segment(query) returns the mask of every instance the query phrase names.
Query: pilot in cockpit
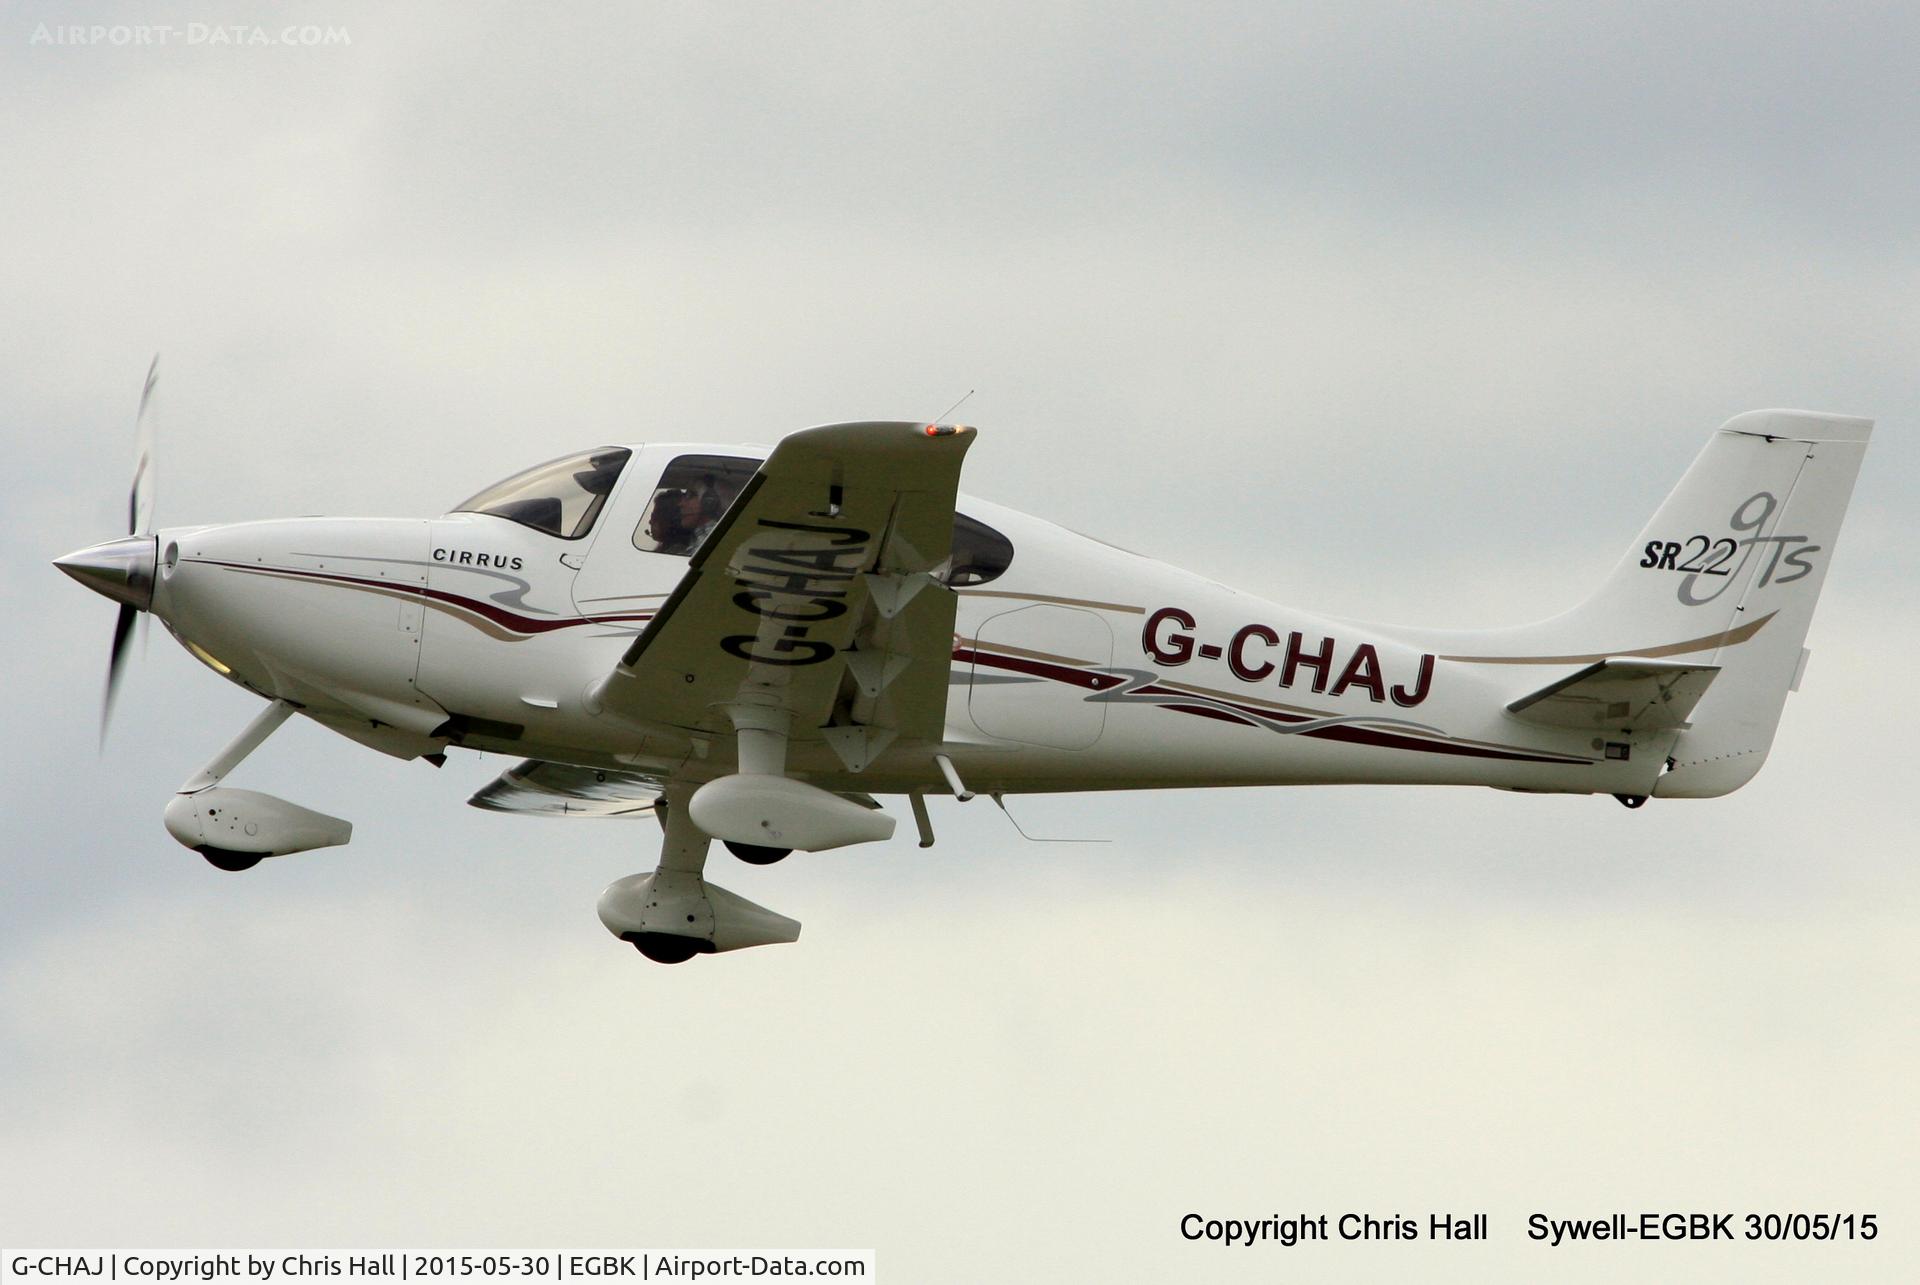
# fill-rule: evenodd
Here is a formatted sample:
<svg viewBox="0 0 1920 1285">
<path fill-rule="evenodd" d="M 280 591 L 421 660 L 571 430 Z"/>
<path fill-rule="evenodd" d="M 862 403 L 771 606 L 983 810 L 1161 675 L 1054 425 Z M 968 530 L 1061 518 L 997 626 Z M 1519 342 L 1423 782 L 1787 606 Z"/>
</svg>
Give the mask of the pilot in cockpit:
<svg viewBox="0 0 1920 1285">
<path fill-rule="evenodd" d="M 698 496 L 694 492 L 678 488 L 662 489 L 654 498 L 649 517 L 648 534 L 656 552 L 681 556 L 691 553 L 696 541 L 694 527 L 688 520 L 691 502 L 693 513 L 697 513 Z"/>
<path fill-rule="evenodd" d="M 707 474 L 701 481 L 697 489 L 690 491 L 683 502 L 683 520 L 692 533 L 692 547 L 696 550 L 712 531 L 725 511 L 730 498 L 713 475 Z"/>
<path fill-rule="evenodd" d="M 694 554 L 717 527 L 756 469 L 758 461 L 728 457 L 687 456 L 673 462 L 664 470 L 635 531 L 633 542 L 642 551 L 684 557 Z"/>
</svg>

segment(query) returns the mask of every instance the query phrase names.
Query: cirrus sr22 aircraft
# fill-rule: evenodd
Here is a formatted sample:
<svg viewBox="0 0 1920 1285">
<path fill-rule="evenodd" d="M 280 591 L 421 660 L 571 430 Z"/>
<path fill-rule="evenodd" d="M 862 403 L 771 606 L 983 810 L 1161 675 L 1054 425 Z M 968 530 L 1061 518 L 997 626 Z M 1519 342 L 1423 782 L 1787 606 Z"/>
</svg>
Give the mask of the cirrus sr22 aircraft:
<svg viewBox="0 0 1920 1285">
<path fill-rule="evenodd" d="M 1611 795 L 1626 803 L 1726 795 L 1756 775 L 1806 660 L 1803 644 L 1872 422 L 1796 411 L 1755 411 L 1722 426 L 1592 599 L 1546 622 L 1475 633 L 1360 625 L 1261 600 L 957 491 L 970 427 L 874 421 L 807 428 L 766 449 L 685 443 L 602 447 L 536 466 L 429 520 L 312 518 L 150 530 L 150 450 L 143 444 L 130 535 L 59 558 L 62 571 L 121 604 L 108 693 L 137 613 L 151 613 L 206 666 L 268 702 L 249 727 L 179 790 L 164 811 L 167 830 L 223 871 L 349 840 L 350 824 L 222 779 L 294 712 L 387 755 L 438 762 L 451 746 L 524 758 L 469 800 L 482 808 L 555 817 L 656 817 L 665 835 L 657 870 L 615 881 L 598 902 L 606 928 L 657 962 L 798 938 L 799 924 L 706 880 L 711 838 L 748 863 L 892 837 L 897 822 L 878 800 L 903 795 L 923 847 L 933 841 L 925 795 L 1342 783 L 1479 785 L 1524 792 Z"/>
</svg>

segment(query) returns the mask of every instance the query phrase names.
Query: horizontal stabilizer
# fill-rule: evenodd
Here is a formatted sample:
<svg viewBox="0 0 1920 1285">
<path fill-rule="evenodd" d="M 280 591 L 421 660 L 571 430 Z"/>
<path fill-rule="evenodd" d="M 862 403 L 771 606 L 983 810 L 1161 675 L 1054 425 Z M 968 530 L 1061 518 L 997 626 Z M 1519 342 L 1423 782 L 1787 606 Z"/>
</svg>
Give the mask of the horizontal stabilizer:
<svg viewBox="0 0 1920 1285">
<path fill-rule="evenodd" d="M 524 760 L 475 793 L 468 801 L 469 805 L 488 810 L 542 816 L 580 818 L 619 818 L 652 816 L 660 798 L 660 788 L 649 778 L 634 773 L 591 768 L 538 760 Z"/>
<path fill-rule="evenodd" d="M 1721 667 L 1713 665 L 1693 665 L 1630 657 L 1606 659 L 1590 664 L 1507 705 L 1508 712 L 1523 720 L 1553 727 L 1634 732 L 1682 728 Z"/>
</svg>

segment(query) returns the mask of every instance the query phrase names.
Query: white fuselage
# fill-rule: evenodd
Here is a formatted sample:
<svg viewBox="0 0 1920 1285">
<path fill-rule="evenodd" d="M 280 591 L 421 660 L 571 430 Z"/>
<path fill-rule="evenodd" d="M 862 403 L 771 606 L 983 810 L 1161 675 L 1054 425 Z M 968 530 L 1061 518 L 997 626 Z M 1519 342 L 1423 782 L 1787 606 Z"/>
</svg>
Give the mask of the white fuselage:
<svg viewBox="0 0 1920 1285">
<path fill-rule="evenodd" d="M 1015 552 L 1005 572 L 987 583 L 960 585 L 943 748 L 974 790 L 1004 792 L 1304 783 L 1474 783 L 1522 790 L 1648 794 L 1674 736 L 1648 733 L 1610 751 L 1593 733 L 1535 725 L 1508 716 L 1505 704 L 1541 681 L 1538 666 L 1456 636 L 1444 641 L 1330 620 L 1261 600 L 1021 514 L 963 497 L 958 511 L 1004 534 Z M 316 720 L 385 752 L 411 757 L 448 746 L 701 781 L 733 770 L 728 738 L 595 712 L 591 694 L 686 572 L 686 557 L 643 551 L 633 538 L 664 467 L 690 452 L 758 457 L 753 447 L 638 446 L 590 532 L 571 541 L 495 516 L 460 512 L 432 520 L 308 518 L 162 531 L 153 610 L 188 648 L 258 694 L 291 701 Z M 893 746 L 859 774 L 803 733 L 792 744 L 790 771 L 828 789 L 879 794 L 942 789 L 922 744 Z"/>
</svg>

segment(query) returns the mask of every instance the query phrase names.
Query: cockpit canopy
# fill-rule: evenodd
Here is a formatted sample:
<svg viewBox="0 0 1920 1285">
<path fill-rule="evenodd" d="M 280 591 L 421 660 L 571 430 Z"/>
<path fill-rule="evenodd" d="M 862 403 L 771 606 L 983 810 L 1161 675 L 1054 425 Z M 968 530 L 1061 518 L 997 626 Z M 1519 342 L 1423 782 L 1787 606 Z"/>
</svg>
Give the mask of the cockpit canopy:
<svg viewBox="0 0 1920 1285">
<path fill-rule="evenodd" d="M 628 448 L 605 447 L 559 458 L 521 472 L 474 495 L 451 511 L 498 516 L 561 539 L 578 540 L 590 534 L 632 453 Z M 763 462 L 755 457 L 698 454 L 678 456 L 665 467 L 639 518 L 631 543 L 642 552 L 689 558 L 745 489 Z M 1013 559 L 1013 546 L 1002 533 L 965 514 L 955 514 L 950 563 L 940 580 L 956 588 L 985 584 L 1003 575 Z"/>
<path fill-rule="evenodd" d="M 578 540 L 590 532 L 631 453 L 627 448 L 609 447 L 563 457 L 531 468 L 484 490 L 455 507 L 453 511 L 496 515 L 562 539 Z"/>
</svg>

